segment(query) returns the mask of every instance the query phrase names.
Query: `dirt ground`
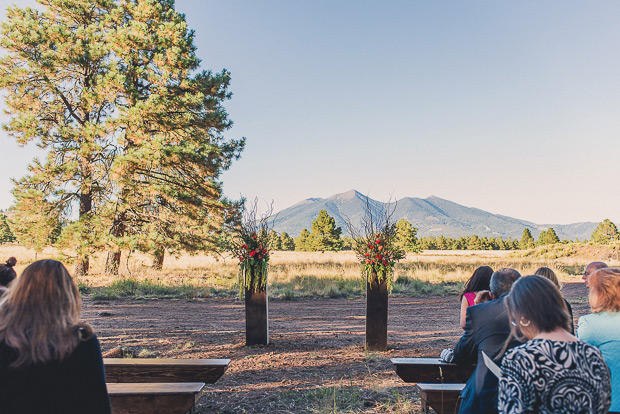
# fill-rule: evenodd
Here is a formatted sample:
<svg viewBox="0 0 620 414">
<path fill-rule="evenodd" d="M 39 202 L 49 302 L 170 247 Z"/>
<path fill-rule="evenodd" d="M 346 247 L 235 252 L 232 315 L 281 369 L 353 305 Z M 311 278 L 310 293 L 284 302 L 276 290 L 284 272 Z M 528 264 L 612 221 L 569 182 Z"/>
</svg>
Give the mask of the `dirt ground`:
<svg viewBox="0 0 620 414">
<path fill-rule="evenodd" d="M 389 359 L 394 357 L 437 356 L 443 348 L 452 347 L 461 335 L 458 316 L 459 305 L 457 296 L 415 298 L 391 297 L 389 303 L 388 352 L 369 354 L 364 351 L 365 299 L 308 299 L 292 301 L 271 300 L 269 304 L 270 342 L 268 346 L 244 347 L 244 304 L 239 300 L 215 298 L 189 302 L 182 300 L 126 300 L 100 301 L 84 300 L 83 318 L 91 323 L 98 334 L 104 352 L 119 357 L 122 351 L 137 357 L 206 358 L 228 358 L 232 360 L 229 369 L 216 384 L 208 385 L 198 404 L 197 413 L 243 413 L 266 412 L 282 413 L 317 412 L 420 412 L 419 398 L 412 385 L 405 384 L 396 376 Z M 588 313 L 587 291 L 582 282 L 576 279 L 564 285 L 563 293 L 572 305 L 575 319 Z"/>
</svg>

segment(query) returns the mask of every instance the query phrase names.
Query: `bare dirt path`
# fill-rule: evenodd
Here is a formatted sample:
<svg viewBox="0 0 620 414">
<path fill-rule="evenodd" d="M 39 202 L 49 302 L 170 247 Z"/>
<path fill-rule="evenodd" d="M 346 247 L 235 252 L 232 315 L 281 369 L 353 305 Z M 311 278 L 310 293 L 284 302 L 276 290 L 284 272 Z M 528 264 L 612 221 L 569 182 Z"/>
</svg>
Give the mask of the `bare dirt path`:
<svg viewBox="0 0 620 414">
<path fill-rule="evenodd" d="M 390 357 L 435 356 L 444 348 L 453 346 L 462 334 L 459 324 L 457 296 L 413 298 L 390 297 L 388 342 L 390 348 L 387 353 L 368 354 L 364 352 L 365 299 L 308 299 L 293 301 L 270 301 L 270 346 L 244 347 L 244 310 L 242 301 L 216 298 L 190 302 L 182 300 L 144 300 L 84 301 L 83 317 L 92 324 L 99 336 L 103 351 L 120 354 L 119 347 L 135 356 L 186 358 L 231 358 L 232 362 L 228 371 L 217 384 L 209 386 L 199 402 L 197 413 L 217 413 L 270 412 L 285 413 L 308 412 L 332 412 L 334 401 L 337 407 L 349 407 L 350 412 L 419 412 L 419 397 L 411 385 L 404 384 L 395 374 L 389 361 Z M 563 293 L 573 307 L 575 319 L 588 312 L 587 291 L 582 282 L 565 284 Z"/>
</svg>

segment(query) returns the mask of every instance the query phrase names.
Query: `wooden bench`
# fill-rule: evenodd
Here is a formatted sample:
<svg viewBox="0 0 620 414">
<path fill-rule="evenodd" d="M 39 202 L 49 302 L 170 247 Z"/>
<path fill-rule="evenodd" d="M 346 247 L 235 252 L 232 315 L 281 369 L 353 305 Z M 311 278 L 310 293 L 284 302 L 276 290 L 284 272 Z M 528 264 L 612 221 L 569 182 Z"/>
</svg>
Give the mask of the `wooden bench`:
<svg viewBox="0 0 620 414">
<path fill-rule="evenodd" d="M 228 367 L 231 359 L 163 359 L 103 358 L 107 383 L 131 383 L 138 382 L 142 383 L 155 382 L 201 382 L 213 384 L 224 374 Z"/>
<path fill-rule="evenodd" d="M 103 358 L 108 390 L 112 407 L 112 414 L 184 414 L 192 409 L 199 398 L 205 383 L 214 384 L 224 373 L 228 367 L 231 359 L 141 359 Z"/>
<path fill-rule="evenodd" d="M 396 373 L 405 383 L 465 383 L 475 370 L 475 365 L 463 367 L 452 363 L 447 363 L 437 358 L 392 358 L 391 361 L 395 367 Z"/>
<path fill-rule="evenodd" d="M 457 413 L 458 409 L 460 393 L 462 390 L 465 384 L 444 384 L 418 383 L 416 386 L 420 392 L 422 411 L 424 413 L 428 413 L 429 406 L 435 410 L 439 414 L 452 414 Z"/>
<path fill-rule="evenodd" d="M 184 414 L 191 410 L 199 398 L 200 393 L 205 385 L 203 382 L 177 382 L 175 383 L 108 383 L 107 387 L 112 409 L 112 414 Z"/>
</svg>

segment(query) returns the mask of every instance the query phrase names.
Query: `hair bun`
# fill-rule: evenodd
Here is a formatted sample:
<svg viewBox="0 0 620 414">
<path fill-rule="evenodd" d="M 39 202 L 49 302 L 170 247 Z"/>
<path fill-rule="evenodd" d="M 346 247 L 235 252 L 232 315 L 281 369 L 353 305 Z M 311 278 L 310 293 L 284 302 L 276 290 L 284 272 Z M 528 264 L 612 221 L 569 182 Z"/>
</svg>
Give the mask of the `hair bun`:
<svg viewBox="0 0 620 414">
<path fill-rule="evenodd" d="M 16 265 L 17 261 L 18 260 L 14 257 L 10 257 L 6 262 L 6 266 L 10 267 L 14 267 Z"/>
</svg>

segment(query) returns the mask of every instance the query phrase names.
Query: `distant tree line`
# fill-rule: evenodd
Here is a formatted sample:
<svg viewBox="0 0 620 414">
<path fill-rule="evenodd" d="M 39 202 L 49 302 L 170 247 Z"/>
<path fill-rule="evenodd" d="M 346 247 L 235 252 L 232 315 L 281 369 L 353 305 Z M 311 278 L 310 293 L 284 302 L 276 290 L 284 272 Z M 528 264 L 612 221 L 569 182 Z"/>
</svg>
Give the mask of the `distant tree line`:
<svg viewBox="0 0 620 414">
<path fill-rule="evenodd" d="M 408 252 L 417 252 L 421 250 L 524 250 L 559 243 L 572 243 L 572 240 L 560 240 L 553 228 L 542 231 L 536 240 L 528 228 L 524 229 L 520 240 L 509 238 L 480 236 L 474 235 L 455 238 L 440 236 L 417 237 L 417 230 L 408 220 L 402 219 L 396 223 L 398 246 Z M 316 218 L 311 224 L 310 230 L 304 228 L 298 237 L 294 238 L 285 232 L 279 234 L 272 229 L 269 233 L 270 249 L 276 251 L 333 251 L 352 250 L 353 241 L 350 237 L 342 236 L 342 229 L 335 224 L 335 220 L 325 210 L 321 210 Z M 62 227 L 58 218 L 51 217 L 45 227 L 36 232 L 24 227 L 28 225 L 23 221 L 11 220 L 5 215 L 0 213 L 0 243 L 11 243 L 16 242 L 27 247 L 40 251 L 46 246 L 54 244 L 61 233 Z M 604 219 L 592 233 L 589 241 L 596 244 L 605 245 L 620 241 L 620 233 L 616 225 L 608 219 Z"/>
</svg>

